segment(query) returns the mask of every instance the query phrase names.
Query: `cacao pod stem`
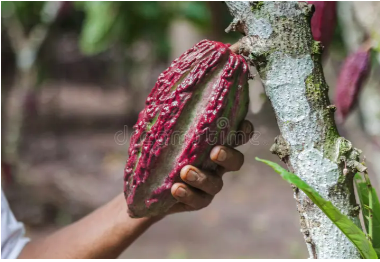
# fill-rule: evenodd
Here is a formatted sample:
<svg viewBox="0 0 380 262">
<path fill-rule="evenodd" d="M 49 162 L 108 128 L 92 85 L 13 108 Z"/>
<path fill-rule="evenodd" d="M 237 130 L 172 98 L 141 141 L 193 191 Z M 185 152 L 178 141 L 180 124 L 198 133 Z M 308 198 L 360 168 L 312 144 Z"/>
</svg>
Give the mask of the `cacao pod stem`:
<svg viewBox="0 0 380 262">
<path fill-rule="evenodd" d="M 240 44 L 240 42 L 237 42 L 235 43 L 228 48 L 234 53 L 237 54 L 239 54 Z"/>
</svg>

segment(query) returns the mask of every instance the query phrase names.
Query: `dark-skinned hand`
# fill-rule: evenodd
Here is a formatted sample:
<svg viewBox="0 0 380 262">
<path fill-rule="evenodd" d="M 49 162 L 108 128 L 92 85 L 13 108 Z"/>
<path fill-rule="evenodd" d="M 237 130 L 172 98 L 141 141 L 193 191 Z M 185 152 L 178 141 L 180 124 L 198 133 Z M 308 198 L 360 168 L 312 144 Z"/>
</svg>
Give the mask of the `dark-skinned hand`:
<svg viewBox="0 0 380 262">
<path fill-rule="evenodd" d="M 219 145 L 214 147 L 211 151 L 210 156 L 211 160 L 218 164 L 216 171 L 212 171 L 200 170 L 200 169 L 190 165 L 183 167 L 180 174 L 183 183 L 177 183 L 172 186 L 171 191 L 173 197 L 179 201 L 169 211 L 169 213 L 198 210 L 203 208 L 209 205 L 216 194 L 222 189 L 223 185 L 222 177 L 224 173 L 231 171 L 238 171 L 244 163 L 244 155 L 237 150 L 231 147 L 223 146 Z M 244 120 L 240 126 L 240 130 L 243 134 L 243 138 L 239 141 L 235 141 L 235 146 L 238 146 L 247 143 L 253 134 L 254 129 L 252 124 L 248 120 Z"/>
</svg>

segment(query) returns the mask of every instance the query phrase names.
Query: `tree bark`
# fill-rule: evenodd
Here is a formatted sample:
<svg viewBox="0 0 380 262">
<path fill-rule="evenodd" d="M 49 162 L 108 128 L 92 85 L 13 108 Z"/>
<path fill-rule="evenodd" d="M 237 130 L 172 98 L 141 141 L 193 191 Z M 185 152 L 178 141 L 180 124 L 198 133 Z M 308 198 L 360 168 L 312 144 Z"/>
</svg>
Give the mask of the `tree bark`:
<svg viewBox="0 0 380 262">
<path fill-rule="evenodd" d="M 321 43 L 313 40 L 310 27 L 310 22 L 313 11 L 312 5 L 300 2 L 225 2 L 235 19 L 225 31 L 236 30 L 246 35 L 240 41 L 240 53 L 246 56 L 248 61 L 257 68 L 275 113 L 281 134 L 275 140 L 275 144 L 271 147 L 271 151 L 276 154 L 287 164 L 289 169 L 319 192 L 323 197 L 331 202 L 360 227 L 360 223 L 358 218 L 359 210 L 355 198 L 352 180 L 356 171 L 366 169 L 359 161 L 360 150 L 353 147 L 351 142 L 339 136 L 334 119 L 335 106 L 329 104 L 328 87 L 324 77 L 321 61 L 322 48 Z M 294 187 L 294 193 L 300 218 L 302 232 L 311 258 L 360 258 L 360 254 L 354 246 L 346 237 L 302 191 Z M 346 169 L 345 176 L 342 169 Z"/>
</svg>

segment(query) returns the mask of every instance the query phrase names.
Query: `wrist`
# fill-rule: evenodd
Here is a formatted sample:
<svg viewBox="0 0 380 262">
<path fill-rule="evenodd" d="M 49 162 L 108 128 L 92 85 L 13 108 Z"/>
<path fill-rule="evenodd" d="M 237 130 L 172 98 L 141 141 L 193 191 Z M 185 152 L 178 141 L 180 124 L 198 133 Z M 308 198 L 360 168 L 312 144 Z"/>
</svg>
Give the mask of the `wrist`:
<svg viewBox="0 0 380 262">
<path fill-rule="evenodd" d="M 119 211 L 118 214 L 118 221 L 116 224 L 122 228 L 126 229 L 129 232 L 132 226 L 135 229 L 140 229 L 144 230 L 149 227 L 153 224 L 164 218 L 164 215 L 160 216 L 151 217 L 135 218 L 131 218 L 128 213 L 128 208 L 123 194 L 121 194 L 116 197 L 115 201 L 116 203 L 115 207 Z"/>
</svg>

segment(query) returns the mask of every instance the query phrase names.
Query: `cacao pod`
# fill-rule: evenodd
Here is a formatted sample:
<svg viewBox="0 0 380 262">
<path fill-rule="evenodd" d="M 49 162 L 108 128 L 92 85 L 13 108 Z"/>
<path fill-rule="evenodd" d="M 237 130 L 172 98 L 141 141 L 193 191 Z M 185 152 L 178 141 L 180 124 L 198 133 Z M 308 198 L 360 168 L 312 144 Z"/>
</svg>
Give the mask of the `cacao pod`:
<svg viewBox="0 0 380 262">
<path fill-rule="evenodd" d="M 369 74 L 370 68 L 370 49 L 368 46 L 364 45 L 357 51 L 347 57 L 343 63 L 338 78 L 336 89 L 335 98 L 335 102 L 337 109 L 337 119 L 338 123 L 343 123 L 357 102 L 359 93 L 363 85 Z"/>
<path fill-rule="evenodd" d="M 315 11 L 312 18 L 311 23 L 311 28 L 313 37 L 316 41 L 320 41 L 323 45 L 326 50 L 333 38 L 334 32 L 335 30 L 337 13 L 336 8 L 336 1 L 308 1 L 309 4 L 313 4 L 315 8 Z"/>
<path fill-rule="evenodd" d="M 211 161 L 209 155 L 212 147 L 218 144 L 229 144 L 240 123 L 245 117 L 247 113 L 249 100 L 248 87 L 249 68 L 243 57 L 234 53 L 229 49 L 230 45 L 207 40 L 203 40 L 173 61 L 170 67 L 160 74 L 156 83 L 146 101 L 146 106 L 140 113 L 130 141 L 129 152 L 129 158 L 126 165 L 124 180 L 124 192 L 128 206 L 128 212 L 131 217 L 142 217 L 158 215 L 166 211 L 177 202 L 171 194 L 171 188 L 174 183 L 181 181 L 180 170 L 186 165 L 193 165 L 206 170 L 213 170 L 218 166 Z"/>
</svg>

